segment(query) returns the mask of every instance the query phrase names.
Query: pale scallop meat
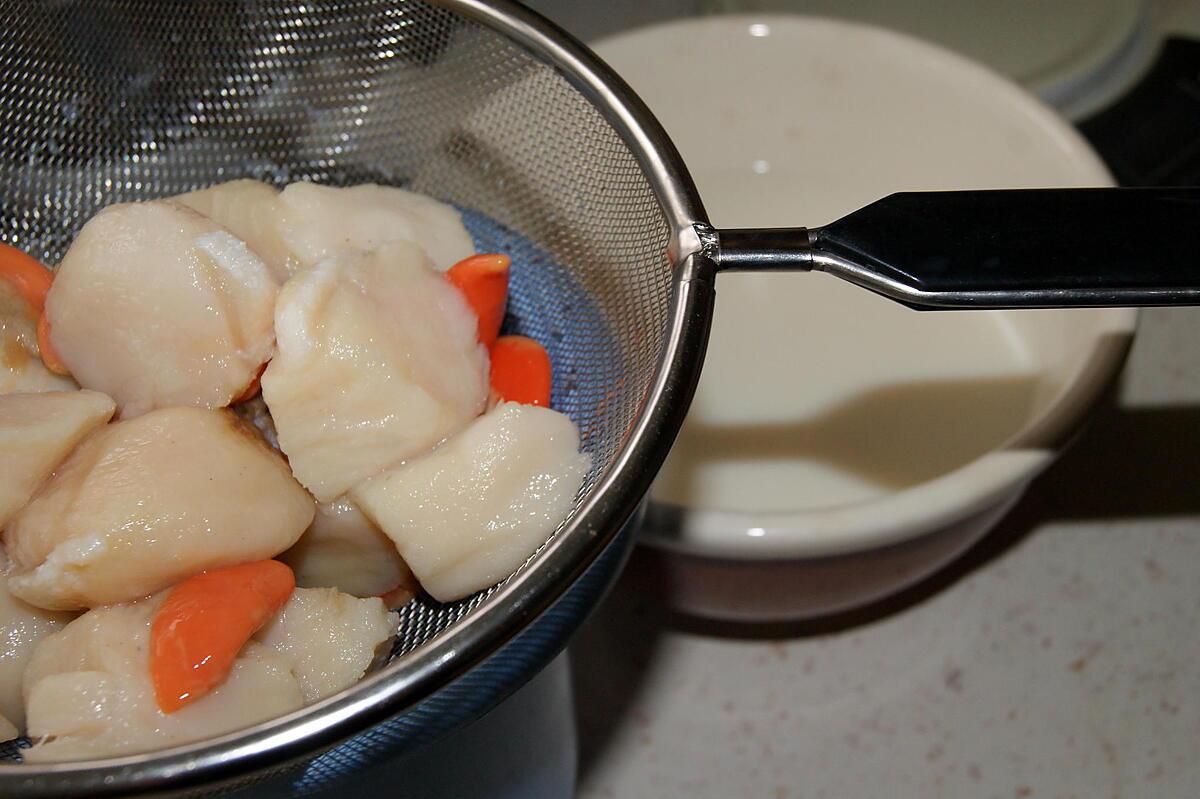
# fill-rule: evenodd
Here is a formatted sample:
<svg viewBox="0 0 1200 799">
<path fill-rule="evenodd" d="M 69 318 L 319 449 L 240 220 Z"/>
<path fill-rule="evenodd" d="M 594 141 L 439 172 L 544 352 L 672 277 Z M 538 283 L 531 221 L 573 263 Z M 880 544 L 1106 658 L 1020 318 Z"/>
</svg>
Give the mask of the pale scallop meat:
<svg viewBox="0 0 1200 799">
<path fill-rule="evenodd" d="M 0 395 L 12 393 L 24 393 L 77 390 L 79 386 L 70 378 L 58 375 L 50 371 L 37 356 L 24 353 L 15 354 L 15 350 L 7 353 L 0 351 Z M 5 346 L 0 341 L 0 350 Z"/>
<path fill-rule="evenodd" d="M 173 199 L 224 226 L 235 236 L 244 241 L 251 250 L 262 259 L 276 279 L 282 284 L 302 266 L 282 238 L 280 228 L 282 212 L 278 189 L 252 179 L 238 179 L 180 195 Z"/>
<path fill-rule="evenodd" d="M 389 595 L 389 599 L 407 589 L 410 596 L 415 579 L 399 554 L 393 542 L 348 499 L 344 497 L 317 506 L 313 523 L 296 544 L 278 558 L 293 569 L 297 585 L 306 588 L 330 587 L 357 597 L 368 597 Z"/>
<path fill-rule="evenodd" d="M 300 708 L 305 700 L 290 657 L 252 640 L 242 648 L 227 679 L 210 693 L 169 715 L 158 708 L 149 671 L 150 628 L 153 617 L 163 595 L 131 604 L 93 609 L 39 643 L 27 667 L 24 682 L 28 736 L 34 739 L 34 746 L 22 753 L 27 762 L 73 761 L 143 752 L 200 740 L 242 728 Z"/>
<path fill-rule="evenodd" d="M 346 249 L 373 250 L 387 243 L 402 241 L 414 243 L 424 251 L 436 269 L 444 271 L 457 262 L 474 254 L 473 240 L 463 224 L 460 214 L 451 206 L 426 195 L 393 187 L 365 184 L 342 188 L 302 182 L 288 185 L 278 197 L 281 208 L 281 235 L 297 262 L 309 266 Z"/>
<path fill-rule="evenodd" d="M 398 626 L 398 614 L 388 611 L 380 598 L 357 598 L 330 588 L 314 589 L 298 588 L 276 617 L 255 636 L 259 641 L 291 659 L 293 672 L 299 680 L 305 701 L 310 703 L 335 693 L 355 683 L 378 661 L 386 657 Z"/>
<path fill-rule="evenodd" d="M 0 395 L 0 530 L 12 515 L 24 507 L 38 487 L 89 432 L 108 421 L 115 409 L 112 400 L 104 394 L 89 391 Z"/>
<path fill-rule="evenodd" d="M 22 697 L 22 679 L 28 662 L 37 643 L 45 637 L 61 629 L 73 618 L 73 614 L 45 610 L 31 605 L 12 595 L 7 586 L 7 557 L 0 547 L 0 642 L 4 642 L 0 648 L 0 718 L 9 722 L 13 729 L 11 734 L 6 730 L 0 730 L 0 740 L 7 740 L 17 734 L 24 725 L 24 705 Z"/>
<path fill-rule="evenodd" d="M 31 502 L 10 521 L 4 534 L 14 566 L 9 588 L 24 600 L 49 609 L 78 609 L 139 599 L 201 571 L 270 558 L 291 547 L 313 520 L 314 502 L 291 475 L 284 460 L 230 412 L 181 407 L 159 410 L 100 429 L 78 446 Z"/>
<path fill-rule="evenodd" d="M 425 590 L 441 602 L 462 598 L 506 578 L 526 561 L 568 515 L 590 465 L 590 457 L 578 451 L 579 435 L 573 423 L 564 415 L 550 409 L 504 402 L 429 454 L 381 474 L 352 490 L 351 497 L 394 542 Z"/>
<path fill-rule="evenodd" d="M 166 200 L 108 206 L 85 224 L 58 268 L 46 304 L 52 342 L 79 385 L 111 395 L 124 418 L 167 406 L 223 407 L 244 392 L 273 351 L 273 304 L 279 285 L 261 259 L 224 227 L 184 206 Z"/>
<path fill-rule="evenodd" d="M 356 484 L 386 468 L 425 452 L 449 435 L 463 428 L 484 409 L 489 393 L 487 353 L 476 339 L 476 319 L 459 292 L 431 267 L 422 252 L 412 244 L 392 243 L 372 252 L 346 251 L 291 279 L 280 292 L 276 308 L 277 353 L 262 376 L 262 393 L 274 421 L 279 443 L 297 477 L 321 503 L 332 501 Z"/>
</svg>

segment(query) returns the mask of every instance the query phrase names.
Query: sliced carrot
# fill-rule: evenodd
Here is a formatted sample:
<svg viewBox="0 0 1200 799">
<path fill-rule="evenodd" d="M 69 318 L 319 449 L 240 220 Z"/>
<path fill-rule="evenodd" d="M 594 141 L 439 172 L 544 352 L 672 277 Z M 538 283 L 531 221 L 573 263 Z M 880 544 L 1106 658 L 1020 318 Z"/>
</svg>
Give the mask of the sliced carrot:
<svg viewBox="0 0 1200 799">
<path fill-rule="evenodd" d="M 4 244 L 0 244 L 0 278 L 10 283 L 25 300 L 33 310 L 35 315 L 40 315 L 44 309 L 46 295 L 53 281 L 53 273 L 36 259 L 17 248 Z"/>
<path fill-rule="evenodd" d="M 57 352 L 50 337 L 50 327 L 47 315 L 43 310 L 38 319 L 37 332 L 37 338 L 40 355 L 43 362 L 50 371 L 63 376 L 70 376 L 70 371 Z"/>
<path fill-rule="evenodd" d="M 496 342 L 503 321 L 507 299 L 510 258 L 500 254 L 477 254 L 458 262 L 446 272 L 446 278 L 459 289 L 478 318 L 478 340 L 489 348 Z"/>
<path fill-rule="evenodd" d="M 150 670 L 158 706 L 165 713 L 172 713 L 210 692 L 226 678 L 239 652 L 250 637 L 275 615 L 292 594 L 295 586 L 294 575 L 289 567 L 279 561 L 265 560 L 203 573 L 185 580 L 171 589 L 152 620 L 150 650 Z"/>
<path fill-rule="evenodd" d="M 549 407 L 552 382 L 551 362 L 546 350 L 536 340 L 522 336 L 505 336 L 499 338 L 491 348 L 491 387 L 503 400 Z"/>
</svg>

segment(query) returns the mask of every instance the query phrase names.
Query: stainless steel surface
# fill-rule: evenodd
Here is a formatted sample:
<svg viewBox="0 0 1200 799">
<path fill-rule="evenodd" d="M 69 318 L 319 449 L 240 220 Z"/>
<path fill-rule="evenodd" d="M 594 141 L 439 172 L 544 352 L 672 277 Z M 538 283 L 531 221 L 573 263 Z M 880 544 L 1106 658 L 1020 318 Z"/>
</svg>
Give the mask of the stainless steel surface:
<svg viewBox="0 0 1200 799">
<path fill-rule="evenodd" d="M 1093 288 L 996 290 L 992 291 L 924 291 L 902 283 L 840 256 L 819 251 L 797 255 L 797 265 L 790 268 L 825 272 L 900 302 L 924 309 L 998 309 L 1088 307 L 1177 306 L 1200 304 L 1200 291 L 1192 288 L 1171 288 L 1102 290 Z"/>
<path fill-rule="evenodd" d="M 786 271 L 808 271 L 812 269 L 812 236 L 806 227 L 787 228 L 703 230 L 701 238 L 706 245 L 706 251 L 717 265 L 718 272 L 763 271 L 779 270 Z"/>
<path fill-rule="evenodd" d="M 335 184 L 375 181 L 412 187 L 483 213 L 536 244 L 555 262 L 548 278 L 513 298 L 529 311 L 520 328 L 548 342 L 560 379 L 555 402 L 575 419 L 595 463 L 570 517 L 530 562 L 500 586 L 449 606 L 418 600 L 404 608 L 399 639 L 388 667 L 341 694 L 282 718 L 209 741 L 150 754 L 59 765 L 0 764 L 0 796 L 126 795 L 134 792 L 207 791 L 260 779 L 411 705 L 495 651 L 566 590 L 636 509 L 681 422 L 699 369 L 712 301 L 712 263 L 699 255 L 691 222 L 705 219 L 693 185 L 661 129 L 618 79 L 565 34 L 514 3 L 449 0 L 436 6 L 399 0 L 182 4 L 141 0 L 39 3 L 0 1 L 7 32 L 0 44 L 0 180 L 6 191 L 0 215 L 0 238 L 54 263 L 85 219 L 107 203 L 169 195 L 221 180 L 250 176 L 278 183 L 305 179 Z M 583 314 L 565 298 L 584 291 L 596 313 Z"/>
<path fill-rule="evenodd" d="M 771 271 L 821 271 L 910 306 L 922 309 L 986 309 L 1185 306 L 1200 304 L 1200 288 L 1192 286 L 1120 288 L 1099 288 L 1083 285 L 1064 288 L 1030 285 L 999 290 L 927 290 L 894 278 L 855 260 L 822 249 L 819 228 L 777 228 L 717 230 L 699 223 L 695 228 L 706 256 L 715 263 L 718 272 Z M 1153 245 L 1148 245 L 1147 259 L 1153 259 Z M 1125 236 L 1122 229 L 1112 235 Z M 1119 263 L 1118 271 L 1129 268 Z"/>
</svg>

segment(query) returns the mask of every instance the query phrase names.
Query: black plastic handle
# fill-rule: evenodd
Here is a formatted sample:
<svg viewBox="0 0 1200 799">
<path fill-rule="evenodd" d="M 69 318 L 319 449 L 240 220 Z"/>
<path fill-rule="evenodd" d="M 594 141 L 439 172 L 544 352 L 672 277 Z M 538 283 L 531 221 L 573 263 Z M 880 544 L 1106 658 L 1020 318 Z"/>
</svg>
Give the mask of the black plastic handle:
<svg viewBox="0 0 1200 799">
<path fill-rule="evenodd" d="M 1151 188 L 1147 189 L 1070 189 L 900 193 L 891 195 L 822 228 L 809 231 L 723 231 L 719 233 L 719 269 L 810 269 L 827 271 L 917 308 L 991 308 L 1200 304 L 1200 189 Z"/>
</svg>

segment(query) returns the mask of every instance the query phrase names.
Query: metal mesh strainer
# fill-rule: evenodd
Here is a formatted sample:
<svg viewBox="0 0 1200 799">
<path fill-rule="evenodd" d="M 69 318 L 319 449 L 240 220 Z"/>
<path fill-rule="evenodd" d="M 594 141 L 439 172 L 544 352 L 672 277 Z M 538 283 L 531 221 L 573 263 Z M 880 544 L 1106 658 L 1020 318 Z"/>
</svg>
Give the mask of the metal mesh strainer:
<svg viewBox="0 0 1200 799">
<path fill-rule="evenodd" d="M 700 216 L 684 174 L 667 147 L 652 151 L 636 141 L 661 137 L 637 106 L 624 106 L 586 54 L 520 8 L 451 1 L 441 7 L 393 0 L 212 0 L 202 3 L 143 0 L 0 0 L 6 32 L 0 43 L 0 239 L 56 264 L 81 224 L 105 204 L 174 194 L 223 180 L 249 176 L 280 184 L 301 179 L 343 185 L 371 181 L 415 188 L 459 205 L 479 247 L 515 256 L 509 325 L 546 343 L 556 364 L 555 405 L 575 418 L 595 465 L 565 527 L 519 573 L 500 586 L 449 606 L 418 599 L 405 608 L 391 665 L 340 696 L 279 720 L 197 746 L 110 761 L 54 766 L 0 764 L 0 794 L 78 796 L 193 787 L 271 769 L 311 753 L 421 699 L 500 646 L 562 592 L 599 552 L 637 505 L 678 423 L 688 385 L 667 368 L 672 362 L 693 373 L 706 324 L 692 325 L 684 338 L 678 314 L 694 303 L 671 300 L 679 221 Z M 678 399 L 656 406 L 654 399 L 667 390 Z M 671 358 L 683 346 L 694 354 L 685 360 Z"/>
<path fill-rule="evenodd" d="M 499 586 L 452 606 L 415 602 L 405 609 L 395 656 L 384 670 L 339 695 L 288 716 L 204 743 L 141 756 L 54 767 L 0 763 L 0 795 L 93 796 L 190 789 L 259 775 L 305 757 L 418 701 L 488 655 L 537 617 L 592 561 L 637 507 L 678 428 L 699 372 L 718 269 L 822 269 L 911 304 L 961 307 L 1200 302 L 1200 193 L 1194 190 L 993 192 L 897 194 L 820 230 L 713 231 L 677 153 L 637 98 L 585 49 L 541 19 L 506 0 L 237 0 L 0 0 L 5 32 L 0 43 L 0 239 L 55 263 L 85 219 L 108 203 L 169 195 L 237 177 L 344 184 L 374 181 L 416 188 L 459 205 L 481 247 L 515 254 L 511 326 L 546 342 L 559 376 L 554 403 L 575 418 L 595 465 L 565 525 L 523 568 Z"/>
</svg>

